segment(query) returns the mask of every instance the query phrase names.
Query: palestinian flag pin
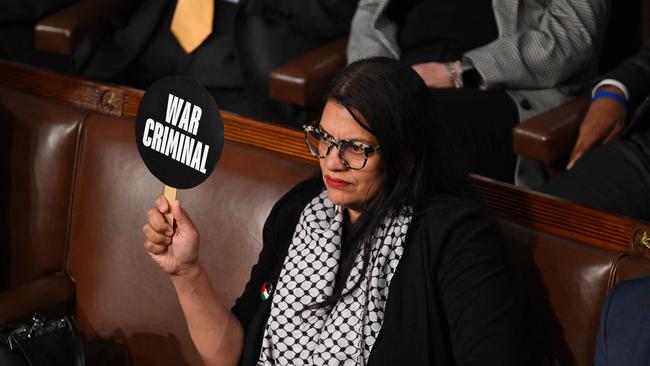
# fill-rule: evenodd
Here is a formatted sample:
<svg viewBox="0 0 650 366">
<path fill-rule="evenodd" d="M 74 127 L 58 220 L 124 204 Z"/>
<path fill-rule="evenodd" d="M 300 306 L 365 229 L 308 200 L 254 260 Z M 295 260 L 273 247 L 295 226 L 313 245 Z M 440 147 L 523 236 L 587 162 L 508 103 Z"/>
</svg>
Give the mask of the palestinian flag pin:
<svg viewBox="0 0 650 366">
<path fill-rule="evenodd" d="M 273 285 L 269 282 L 267 281 L 263 283 L 261 289 L 260 288 L 260 293 L 262 301 L 266 301 L 271 295 L 273 289 L 272 286 Z"/>
</svg>

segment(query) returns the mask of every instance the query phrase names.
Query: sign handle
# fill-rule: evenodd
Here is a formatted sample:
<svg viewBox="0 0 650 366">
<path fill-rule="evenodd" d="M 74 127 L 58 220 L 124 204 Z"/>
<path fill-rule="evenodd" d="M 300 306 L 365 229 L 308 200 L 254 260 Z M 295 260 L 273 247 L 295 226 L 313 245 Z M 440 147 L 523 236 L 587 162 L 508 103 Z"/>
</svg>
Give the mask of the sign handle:
<svg viewBox="0 0 650 366">
<path fill-rule="evenodd" d="M 176 199 L 176 195 L 177 189 L 169 186 L 165 185 L 164 190 L 164 196 L 166 199 L 169 205 L 170 210 L 168 213 L 164 214 L 166 222 L 173 228 L 174 226 L 174 218 L 171 212 L 171 205 Z"/>
</svg>

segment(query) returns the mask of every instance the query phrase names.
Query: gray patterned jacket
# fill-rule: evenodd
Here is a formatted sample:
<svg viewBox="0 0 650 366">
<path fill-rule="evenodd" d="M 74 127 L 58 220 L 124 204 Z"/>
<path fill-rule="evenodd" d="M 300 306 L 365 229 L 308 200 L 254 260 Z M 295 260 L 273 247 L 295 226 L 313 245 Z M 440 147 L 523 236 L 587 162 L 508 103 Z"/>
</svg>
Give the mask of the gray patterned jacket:
<svg viewBox="0 0 650 366">
<path fill-rule="evenodd" d="M 491 0 L 499 35 L 498 39 L 482 47 L 467 52 L 463 58 L 471 62 L 485 80 L 487 89 L 505 89 L 518 105 L 520 120 L 524 120 L 560 104 L 570 98 L 569 91 L 587 82 L 595 76 L 597 69 L 597 57 L 601 46 L 609 16 L 610 0 Z M 399 59 L 400 53 L 397 38 L 397 26 L 384 15 L 384 10 L 390 0 L 361 0 L 353 19 L 347 54 L 349 62 L 372 56 L 384 56 Z"/>
<path fill-rule="evenodd" d="M 610 0 L 491 0 L 499 35 L 498 39 L 482 47 L 467 52 L 462 58 L 472 63 L 486 81 L 486 89 L 504 89 L 516 102 L 521 122 L 571 99 L 571 92 L 582 87 L 597 74 L 597 59 L 604 37 L 611 7 Z M 347 52 L 348 62 L 372 56 L 382 56 L 400 59 L 400 51 L 397 40 L 398 27 L 385 16 L 384 11 L 390 0 L 360 0 L 353 20 Z M 546 180 L 544 169 L 536 162 L 521 158 L 517 161 L 515 184 L 533 188 Z"/>
</svg>

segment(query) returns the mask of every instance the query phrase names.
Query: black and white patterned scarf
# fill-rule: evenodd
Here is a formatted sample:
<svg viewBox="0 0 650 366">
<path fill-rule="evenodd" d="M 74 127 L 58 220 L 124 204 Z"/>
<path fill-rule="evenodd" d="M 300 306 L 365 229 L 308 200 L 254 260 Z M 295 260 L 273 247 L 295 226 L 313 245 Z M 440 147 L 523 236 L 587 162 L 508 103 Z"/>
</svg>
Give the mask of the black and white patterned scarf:
<svg viewBox="0 0 650 366">
<path fill-rule="evenodd" d="M 365 274 L 361 273 L 363 266 L 362 251 L 356 254 L 355 264 L 345 284 L 344 292 L 352 288 L 361 275 L 366 280 L 349 295 L 340 299 L 330 311 L 319 309 L 302 310 L 308 305 L 321 302 L 332 293 L 339 264 L 342 228 L 344 217 L 342 208 L 333 204 L 327 196 L 327 191 L 323 191 L 306 206 L 301 215 L 280 274 L 272 300 L 270 315 L 264 330 L 263 342 L 258 365 L 365 365 L 383 323 L 385 305 L 388 297 L 389 286 L 403 252 L 403 245 L 412 214 L 410 207 L 404 207 L 401 211 L 408 214 L 400 214 L 397 209 L 386 217 L 376 233 L 372 249 L 371 261 Z"/>
</svg>

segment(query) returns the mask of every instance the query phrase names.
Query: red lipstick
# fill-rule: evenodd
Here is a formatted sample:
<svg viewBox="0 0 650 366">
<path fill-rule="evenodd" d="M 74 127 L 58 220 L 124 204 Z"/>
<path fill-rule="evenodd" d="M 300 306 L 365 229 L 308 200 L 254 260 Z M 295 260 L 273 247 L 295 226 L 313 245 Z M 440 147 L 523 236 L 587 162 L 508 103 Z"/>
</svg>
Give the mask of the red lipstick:
<svg viewBox="0 0 650 366">
<path fill-rule="evenodd" d="M 342 188 L 348 186 L 350 183 L 346 181 L 338 179 L 332 178 L 326 175 L 325 180 L 327 185 L 336 188 Z"/>
</svg>

